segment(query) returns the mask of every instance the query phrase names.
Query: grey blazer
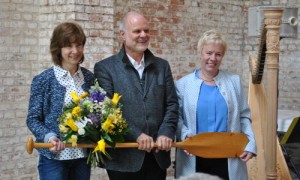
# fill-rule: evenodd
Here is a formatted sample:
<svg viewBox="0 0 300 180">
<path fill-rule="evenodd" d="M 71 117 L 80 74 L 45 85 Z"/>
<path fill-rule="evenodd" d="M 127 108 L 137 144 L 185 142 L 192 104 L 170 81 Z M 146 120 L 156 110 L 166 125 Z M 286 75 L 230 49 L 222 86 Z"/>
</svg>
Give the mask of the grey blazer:
<svg viewBox="0 0 300 180">
<path fill-rule="evenodd" d="M 151 136 L 156 141 L 157 136 L 164 135 L 170 138 L 174 139 L 177 127 L 178 117 L 178 101 L 175 87 L 170 67 L 167 61 L 155 56 L 148 50 L 145 51 L 144 56 L 145 59 L 144 80 L 140 80 L 138 73 L 129 61 L 124 48 L 122 48 L 119 53 L 101 61 L 95 64 L 94 71 L 95 75 L 98 80 L 100 86 L 106 90 L 108 96 L 112 97 L 113 93 L 118 93 L 122 96 L 120 102 L 122 105 L 123 116 L 126 120 L 130 129 L 125 138 L 127 142 L 135 142 L 140 134 L 144 133 Z M 136 172 L 141 168 L 145 155 L 146 151 L 142 151 L 134 148 L 121 149 L 107 150 L 113 160 L 106 161 L 105 168 L 111 170 L 115 170 L 125 172 Z M 163 169 L 170 167 L 170 152 L 163 151 L 157 152 L 153 152 L 159 165 Z"/>
</svg>

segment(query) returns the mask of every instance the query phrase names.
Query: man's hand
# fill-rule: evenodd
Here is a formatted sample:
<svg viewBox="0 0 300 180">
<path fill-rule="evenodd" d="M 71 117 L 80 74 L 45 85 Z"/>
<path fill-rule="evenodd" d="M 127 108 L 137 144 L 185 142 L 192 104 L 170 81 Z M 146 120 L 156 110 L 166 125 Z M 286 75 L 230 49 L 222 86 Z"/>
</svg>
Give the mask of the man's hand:
<svg viewBox="0 0 300 180">
<path fill-rule="evenodd" d="M 156 152 L 160 151 L 161 150 L 170 151 L 170 148 L 171 150 L 173 140 L 170 138 L 166 136 L 161 135 L 161 136 L 158 137 L 156 142 L 157 146 Z"/>
<path fill-rule="evenodd" d="M 138 149 L 140 150 L 144 150 L 148 152 L 150 152 L 154 146 L 154 143 L 153 138 L 143 133 L 137 138 L 137 143 L 139 144 Z"/>
</svg>

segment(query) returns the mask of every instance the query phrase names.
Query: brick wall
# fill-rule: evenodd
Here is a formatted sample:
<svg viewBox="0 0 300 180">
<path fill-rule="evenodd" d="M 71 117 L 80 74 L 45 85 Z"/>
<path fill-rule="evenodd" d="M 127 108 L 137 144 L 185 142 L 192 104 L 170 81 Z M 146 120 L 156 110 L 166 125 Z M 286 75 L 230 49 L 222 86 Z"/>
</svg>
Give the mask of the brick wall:
<svg viewBox="0 0 300 180">
<path fill-rule="evenodd" d="M 0 114 L 0 179 L 37 179 L 36 168 L 38 152 L 34 151 L 33 155 L 28 155 L 25 150 L 26 137 L 31 135 L 25 123 L 27 113 L 30 83 L 34 76 L 52 65 L 49 53 L 49 47 L 50 37 L 53 29 L 58 23 L 66 21 L 75 21 L 82 25 L 88 38 L 85 48 L 85 55 L 86 59 L 84 66 L 92 70 L 94 63 L 119 51 L 120 45 L 118 33 L 118 23 L 120 19 L 127 11 L 132 10 L 143 13 L 151 23 L 151 38 L 150 48 L 155 54 L 167 59 L 170 63 L 174 77 L 177 79 L 191 72 L 199 65 L 196 53 L 197 40 L 203 32 L 212 28 L 222 31 L 227 37 L 229 48 L 223 63 L 222 68 L 241 74 L 246 91 L 248 82 L 248 55 L 256 53 L 258 38 L 247 36 L 247 19 L 248 7 L 262 5 L 274 5 L 300 7 L 300 2 L 296 1 L 276 0 L 246 0 L 242 1 L 238 0 L 139 0 L 48 0 L 0 0 L 0 7 Z M 279 108 L 284 109 L 300 110 L 300 94 L 299 71 L 300 43 L 299 39 L 283 38 L 280 43 L 279 102 Z M 106 174 L 101 168 L 92 171 L 92 179 L 106 179 Z M 169 173 L 171 177 L 173 172 L 171 167 Z"/>
<path fill-rule="evenodd" d="M 1 172 L 0 179 L 26 178 L 35 173 L 36 158 L 32 158 L 25 153 L 24 148 L 25 138 L 29 133 L 25 125 L 25 121 L 29 89 L 28 88 L 34 71 L 39 69 L 32 63 L 34 59 L 38 59 L 38 38 L 36 34 L 38 25 L 37 19 L 38 15 L 38 9 L 33 1 L 25 1 L 27 2 L 16 1 L 12 2 L 8 0 L 2 0 L 0 4 L 0 74 L 0 102 L 0 153 L 1 151 L 0 166 Z"/>
</svg>

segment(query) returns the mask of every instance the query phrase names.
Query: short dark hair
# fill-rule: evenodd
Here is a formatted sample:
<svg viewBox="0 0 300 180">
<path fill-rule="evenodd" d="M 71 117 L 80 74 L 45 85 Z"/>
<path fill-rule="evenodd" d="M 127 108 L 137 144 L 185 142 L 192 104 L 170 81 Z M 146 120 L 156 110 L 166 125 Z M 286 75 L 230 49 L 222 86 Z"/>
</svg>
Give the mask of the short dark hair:
<svg viewBox="0 0 300 180">
<path fill-rule="evenodd" d="M 52 58 L 53 63 L 57 65 L 61 65 L 62 61 L 61 48 L 65 47 L 71 44 L 72 43 L 76 43 L 81 44 L 84 46 L 86 41 L 86 37 L 82 28 L 79 24 L 72 22 L 64 22 L 66 23 L 62 23 L 54 28 L 50 43 L 50 51 Z M 84 54 L 80 62 L 81 64 L 84 60 Z"/>
</svg>

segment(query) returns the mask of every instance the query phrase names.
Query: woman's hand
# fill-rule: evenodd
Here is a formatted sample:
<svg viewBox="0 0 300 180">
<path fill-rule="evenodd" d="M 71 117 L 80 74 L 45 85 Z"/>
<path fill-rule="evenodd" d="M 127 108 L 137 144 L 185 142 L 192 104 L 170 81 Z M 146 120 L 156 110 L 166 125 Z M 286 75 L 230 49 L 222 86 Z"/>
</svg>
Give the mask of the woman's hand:
<svg viewBox="0 0 300 180">
<path fill-rule="evenodd" d="M 55 137 L 51 137 L 49 141 L 51 144 L 52 142 L 53 147 L 49 148 L 50 151 L 54 153 L 56 153 L 65 149 L 65 144 L 61 141 L 60 140 L 60 139 L 54 136 Z"/>
<path fill-rule="evenodd" d="M 189 156 L 193 156 L 194 155 L 190 153 L 186 150 L 183 151 Z M 187 134 L 185 139 L 187 139 L 193 136 L 189 134 Z"/>
<path fill-rule="evenodd" d="M 245 162 L 246 162 L 251 159 L 252 159 L 253 155 L 254 156 L 251 152 L 245 151 L 240 155 L 240 159 Z"/>
</svg>

